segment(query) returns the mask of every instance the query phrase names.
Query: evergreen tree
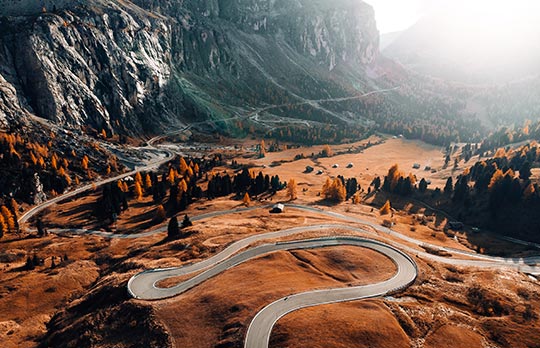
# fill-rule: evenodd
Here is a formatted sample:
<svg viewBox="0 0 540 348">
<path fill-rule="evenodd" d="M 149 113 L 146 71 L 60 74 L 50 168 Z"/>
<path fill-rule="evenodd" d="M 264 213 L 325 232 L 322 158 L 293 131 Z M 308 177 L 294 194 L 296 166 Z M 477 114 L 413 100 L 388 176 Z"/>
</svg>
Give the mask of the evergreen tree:
<svg viewBox="0 0 540 348">
<path fill-rule="evenodd" d="M 169 221 L 167 229 L 167 233 L 169 238 L 176 238 L 180 236 L 180 229 L 177 218 L 176 216 L 173 216 Z"/>
<path fill-rule="evenodd" d="M 530 162 L 526 161 L 525 161 L 519 169 L 519 174 L 520 178 L 526 181 L 528 181 L 530 177 L 532 174 L 531 170 L 531 166 Z"/>
<path fill-rule="evenodd" d="M 189 227 L 193 226 L 193 224 L 190 219 L 188 215 L 186 214 L 183 219 L 181 228 L 183 229 Z"/>
<path fill-rule="evenodd" d="M 450 196 L 452 194 L 453 190 L 453 181 L 452 177 L 448 177 L 446 184 L 444 188 L 444 192 L 445 194 Z"/>
<path fill-rule="evenodd" d="M 371 186 L 373 186 L 375 190 L 378 190 L 381 186 L 381 178 L 377 176 L 378 177 L 374 178 L 371 184 Z"/>
<path fill-rule="evenodd" d="M 39 237 L 42 237 L 46 235 L 46 231 L 44 227 L 43 221 L 41 217 L 39 217 L 37 221 L 36 228 L 37 226 L 37 233 Z"/>
<path fill-rule="evenodd" d="M 423 178 L 422 178 L 419 183 L 419 184 L 418 188 L 421 193 L 425 193 L 427 189 L 428 185 L 426 180 Z"/>
</svg>

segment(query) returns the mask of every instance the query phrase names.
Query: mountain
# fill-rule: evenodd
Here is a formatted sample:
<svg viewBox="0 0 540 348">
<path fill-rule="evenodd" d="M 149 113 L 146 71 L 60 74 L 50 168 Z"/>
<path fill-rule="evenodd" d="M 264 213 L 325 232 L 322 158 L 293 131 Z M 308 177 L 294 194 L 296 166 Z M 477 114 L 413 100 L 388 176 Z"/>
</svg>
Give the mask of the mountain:
<svg viewBox="0 0 540 348">
<path fill-rule="evenodd" d="M 395 41 L 400 38 L 403 33 L 402 31 L 395 31 L 397 32 L 382 33 L 380 37 L 380 51 L 384 51 L 385 48 L 389 46 Z"/>
<path fill-rule="evenodd" d="M 70 1 L 45 2 L 43 10 L 32 2 L 23 0 L 20 7 L 14 5 L 1 11 L 15 16 L 0 18 L 0 123 L 4 128 L 15 123 L 28 122 L 30 114 L 70 127 L 88 125 L 113 132 L 134 133 L 147 133 L 200 120 L 226 120 L 271 104 L 284 104 L 296 101 L 347 96 L 373 89 L 377 86 L 366 74 L 378 53 L 379 38 L 372 7 L 362 2 L 354 0 L 336 0 L 331 3 L 323 0 L 155 0 Z M 321 107 L 317 111 L 319 121 L 339 119 L 338 115 Z M 297 114 L 281 116 L 305 117 Z"/>
<path fill-rule="evenodd" d="M 505 83 L 538 74 L 540 67 L 540 44 L 537 39 L 540 35 L 540 24 L 532 22 L 518 23 L 511 16 L 511 7 L 508 8 L 507 17 L 500 13 L 499 22 L 494 22 L 492 18 L 483 19 L 478 16 L 454 11 L 438 12 L 426 15 L 410 28 L 404 31 L 387 46 L 381 50 L 384 55 L 401 63 L 407 68 L 422 74 L 457 82 L 480 84 Z"/>
</svg>

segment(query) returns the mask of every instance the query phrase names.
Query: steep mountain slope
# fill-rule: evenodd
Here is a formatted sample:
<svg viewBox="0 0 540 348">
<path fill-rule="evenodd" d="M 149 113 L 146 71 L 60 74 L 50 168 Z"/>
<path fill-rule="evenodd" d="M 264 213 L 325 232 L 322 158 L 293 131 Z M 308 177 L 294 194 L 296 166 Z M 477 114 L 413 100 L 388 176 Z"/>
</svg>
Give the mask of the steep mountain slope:
<svg viewBox="0 0 540 348">
<path fill-rule="evenodd" d="M 119 0 L 100 3 L 96 1 L 51 13 L 47 12 L 35 16 L 2 18 L 0 38 L 0 119 L 2 123 L 25 120 L 28 113 L 73 126 L 88 124 L 98 128 L 113 129 L 139 133 L 153 130 L 158 125 L 211 118 L 222 119 L 242 114 L 247 105 L 254 107 L 269 103 L 284 103 L 305 98 L 341 97 L 365 88 L 363 69 L 373 61 L 378 51 L 378 37 L 371 7 L 359 1 L 341 0 L 329 7 L 325 1 L 246 0 L 230 1 L 151 1 L 139 0 L 134 3 Z"/>
</svg>

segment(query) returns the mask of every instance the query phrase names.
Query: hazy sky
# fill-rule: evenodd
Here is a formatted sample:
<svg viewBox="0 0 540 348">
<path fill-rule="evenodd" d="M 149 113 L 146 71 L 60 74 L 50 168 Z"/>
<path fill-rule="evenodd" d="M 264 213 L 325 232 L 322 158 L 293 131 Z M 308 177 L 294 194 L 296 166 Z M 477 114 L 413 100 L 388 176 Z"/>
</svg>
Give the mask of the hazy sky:
<svg viewBox="0 0 540 348">
<path fill-rule="evenodd" d="M 472 18 L 477 19 L 482 25 L 495 26 L 502 22 L 509 24 L 524 25 L 534 22 L 540 22 L 540 0 L 429 0 L 363 0 L 374 7 L 376 14 L 377 24 L 380 32 L 384 33 L 403 30 L 409 27 L 425 14 L 434 11 L 455 11 L 470 20 Z"/>
<path fill-rule="evenodd" d="M 380 32 L 383 33 L 398 31 L 408 28 L 416 22 L 421 16 L 425 9 L 425 0 L 364 0 L 373 6 L 375 10 L 377 25 Z"/>
</svg>

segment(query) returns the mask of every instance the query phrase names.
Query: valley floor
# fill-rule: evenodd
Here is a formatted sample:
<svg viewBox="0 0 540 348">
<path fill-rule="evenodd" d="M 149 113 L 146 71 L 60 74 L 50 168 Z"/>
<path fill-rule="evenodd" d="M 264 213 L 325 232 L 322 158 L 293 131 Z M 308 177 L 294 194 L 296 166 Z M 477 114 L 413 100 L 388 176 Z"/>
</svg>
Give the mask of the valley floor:
<svg viewBox="0 0 540 348">
<path fill-rule="evenodd" d="M 404 245 L 419 254 L 426 252 L 423 244 L 457 251 L 446 258 L 472 260 L 477 251 L 521 258 L 539 254 L 537 250 L 503 241 L 485 232 L 443 232 L 448 217 L 419 203 L 379 193 L 367 195 L 367 189 L 374 177 L 386 175 L 389 167 L 396 163 L 403 171 L 431 181 L 433 187 L 443 188 L 447 177 L 461 170 L 445 169 L 443 149 L 418 142 L 381 136 L 353 144 L 333 146 L 332 151 L 340 154 L 326 158 L 295 160 L 295 156 L 321 152 L 323 147 L 309 147 L 269 153 L 258 159 L 253 151 L 228 148 L 231 159 L 287 181 L 294 178 L 298 185 L 298 199 L 290 201 L 285 191 L 250 202 L 253 210 L 198 219 L 200 215 L 242 208 L 243 203 L 230 197 L 197 201 L 179 216 L 190 215 L 194 224 L 180 240 L 166 239 L 166 221 L 158 224 L 154 221 L 156 207 L 149 196 L 130 202 L 128 211 L 121 215 L 112 234 L 124 238 L 110 238 L 82 232 L 103 229 L 103 224 L 91 215 L 101 190 L 56 205 L 45 212 L 44 221 L 52 232 L 56 227 L 65 230 L 39 239 L 27 233 L 8 236 L 0 241 L 0 319 L 0 336 L 5 347 L 35 347 L 41 342 L 46 346 L 128 347 L 143 342 L 142 334 L 148 333 L 147 346 L 206 347 L 241 347 L 249 324 L 258 311 L 274 300 L 303 291 L 376 283 L 392 276 L 397 268 L 390 260 L 373 251 L 343 246 L 320 249 L 280 251 L 238 265 L 173 298 L 152 302 L 129 299 L 125 285 L 131 276 L 146 269 L 180 266 L 204 260 L 219 252 L 231 243 L 253 235 L 296 227 L 343 223 L 364 228 L 369 232 L 360 236 Z M 419 266 L 418 280 L 405 291 L 383 298 L 318 306 L 293 312 L 278 321 L 271 337 L 270 347 L 534 347 L 540 337 L 533 328 L 539 326 L 540 290 L 536 279 L 510 268 L 482 269 L 439 262 L 407 251 Z M 344 203 L 333 205 L 321 200 L 320 193 L 326 177 L 356 177 L 364 190 L 361 204 Z M 270 214 L 267 206 L 278 202 L 305 206 L 366 220 L 366 224 L 340 221 L 327 214 L 288 208 L 281 214 Z M 357 234 L 335 227 L 303 232 L 294 239 Z M 377 231 L 367 224 L 380 225 L 390 218 L 395 224 L 392 230 L 411 240 Z M 378 209 L 389 197 L 395 209 L 390 215 L 381 216 Z M 25 269 L 26 258 L 35 255 L 44 261 L 33 270 Z M 356 152 L 357 147 L 383 139 L 381 144 Z M 139 318 L 119 319 L 125 313 L 147 313 Z M 124 332 L 118 341 L 112 335 L 122 323 Z M 222 166 L 214 172 L 234 172 L 229 166 Z M 416 220 L 418 215 L 434 217 L 421 223 Z M 176 277 L 163 285 L 168 286 L 185 279 Z M 304 173 L 306 166 L 313 166 L 314 172 Z M 462 256 L 458 252 L 472 252 L 471 256 Z M 421 164 L 421 169 L 412 169 L 415 163 Z M 436 170 L 425 171 L 426 165 Z"/>
</svg>

